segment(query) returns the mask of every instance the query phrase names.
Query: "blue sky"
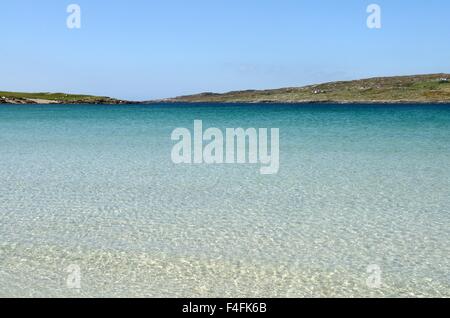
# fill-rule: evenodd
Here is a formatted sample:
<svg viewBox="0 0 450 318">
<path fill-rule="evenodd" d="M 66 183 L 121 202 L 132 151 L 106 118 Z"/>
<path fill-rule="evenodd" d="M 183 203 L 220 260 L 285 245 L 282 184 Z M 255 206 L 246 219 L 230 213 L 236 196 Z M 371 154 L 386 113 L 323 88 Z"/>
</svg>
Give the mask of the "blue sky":
<svg viewBox="0 0 450 318">
<path fill-rule="evenodd" d="M 450 72 L 450 2 L 446 0 L 347 0 L 343 1 L 329 0 L 108 0 L 3 0 L 1 4 L 0 33 L 0 90 L 29 91 L 58 91 L 104 95 L 137 100 L 159 98 L 206 91 L 222 92 L 231 90 L 272 88 L 288 86 L 299 86 L 311 83 L 386 75 Z M 382 28 L 378 30 L 368 29 L 366 7 L 372 3 L 380 4 L 382 11 Z M 66 7 L 72 3 L 80 4 L 82 12 L 82 27 L 78 30 L 68 29 Z"/>
</svg>

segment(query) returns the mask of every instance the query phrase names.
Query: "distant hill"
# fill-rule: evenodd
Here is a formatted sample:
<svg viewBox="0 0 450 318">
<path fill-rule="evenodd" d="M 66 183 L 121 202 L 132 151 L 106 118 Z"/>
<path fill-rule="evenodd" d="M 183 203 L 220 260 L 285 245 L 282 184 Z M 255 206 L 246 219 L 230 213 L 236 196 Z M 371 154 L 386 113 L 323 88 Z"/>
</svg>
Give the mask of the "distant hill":
<svg viewBox="0 0 450 318">
<path fill-rule="evenodd" d="M 258 90 L 236 91 L 222 94 L 208 93 L 165 99 L 164 102 L 191 102 L 248 103 L 409 103 L 450 103 L 450 74 L 432 74 L 425 75 L 390 77 L 383 77 L 349 81 L 344 81 L 327 83 L 307 86 L 265 90 Z"/>
<path fill-rule="evenodd" d="M 219 103 L 446 103 L 450 103 L 450 74 L 433 74 L 427 75 L 389 77 L 382 77 L 350 81 L 343 81 L 298 87 L 264 90 L 257 90 L 235 91 L 223 94 L 205 93 L 153 101 L 141 102 L 134 102 L 99 96 L 67 94 L 61 93 L 34 93 L 0 92 L 0 104 L 49 104 L 53 103 L 62 104 L 119 104 L 142 103 L 169 102 L 206 103 L 210 102 Z"/>
<path fill-rule="evenodd" d="M 109 97 L 105 97 L 86 95 L 81 95 L 58 93 L 30 93 L 8 92 L 4 92 L 0 91 L 0 104 L 54 104 L 52 103 L 61 104 L 126 104 L 131 102 L 122 100 L 114 99 Z"/>
</svg>

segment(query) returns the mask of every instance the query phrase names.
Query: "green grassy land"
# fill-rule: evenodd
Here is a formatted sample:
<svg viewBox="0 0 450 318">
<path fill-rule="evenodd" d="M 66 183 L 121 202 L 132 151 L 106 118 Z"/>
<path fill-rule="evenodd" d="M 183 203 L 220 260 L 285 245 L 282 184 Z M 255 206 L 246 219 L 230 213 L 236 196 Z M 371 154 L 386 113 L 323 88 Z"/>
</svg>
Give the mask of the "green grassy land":
<svg viewBox="0 0 450 318">
<path fill-rule="evenodd" d="M 408 102 L 443 102 L 450 103 L 450 74 L 433 74 L 429 75 L 375 78 L 360 80 L 336 82 L 308 86 L 296 88 L 286 88 L 266 90 L 258 90 L 238 91 L 222 94 L 206 93 L 195 95 L 179 97 L 167 100 L 174 102 L 344 102 L 352 103 L 365 102 L 371 103 Z"/>
<path fill-rule="evenodd" d="M 31 93 L 9 92 L 4 92 L 0 91 L 0 98 L 6 98 L 15 101 L 45 100 L 52 101 L 60 103 L 80 103 L 93 104 L 98 103 L 109 104 L 107 103 L 115 104 L 123 102 L 112 98 L 99 96 L 83 95 L 72 94 L 56 93 Z"/>
<path fill-rule="evenodd" d="M 335 82 L 307 86 L 265 90 L 258 90 L 236 91 L 223 94 L 208 93 L 165 99 L 166 102 L 216 102 L 229 103 L 233 102 L 250 103 L 266 102 L 293 103 L 312 103 L 325 102 L 348 103 L 398 103 L 405 102 L 428 103 L 450 103 L 450 74 L 433 74 L 427 75 L 373 78 L 360 80 Z M 129 102 L 108 97 L 58 93 L 30 93 L 0 92 L 0 103 L 30 103 L 50 101 L 54 102 L 72 104 L 124 104 Z"/>
</svg>

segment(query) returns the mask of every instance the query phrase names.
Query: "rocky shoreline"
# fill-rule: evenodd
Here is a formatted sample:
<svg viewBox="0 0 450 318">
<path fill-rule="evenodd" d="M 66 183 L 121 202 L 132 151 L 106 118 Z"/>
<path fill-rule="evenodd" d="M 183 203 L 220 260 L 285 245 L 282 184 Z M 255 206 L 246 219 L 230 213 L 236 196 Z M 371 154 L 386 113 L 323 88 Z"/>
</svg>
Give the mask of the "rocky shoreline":
<svg viewBox="0 0 450 318">
<path fill-rule="evenodd" d="M 316 101 L 306 100 L 285 100 L 281 101 L 265 100 L 259 100 L 249 101 L 245 100 L 241 101 L 188 101 L 173 99 L 163 99 L 160 100 L 141 102 L 138 104 L 227 104 L 231 105 L 236 104 L 246 104 L 250 105 L 255 104 L 263 104 L 296 105 L 314 105 L 318 104 L 341 105 L 357 105 L 355 104 L 364 105 L 399 105 L 403 104 L 406 105 L 415 104 L 422 105 L 435 104 L 450 105 L 450 100 L 434 101 L 398 100 L 383 101 L 375 100 L 348 101 L 336 100 L 320 100 Z"/>
<path fill-rule="evenodd" d="M 91 105 L 89 104 L 97 105 L 95 104 L 102 105 L 117 105 L 134 104 L 137 102 L 128 101 L 124 100 L 120 100 L 109 98 L 99 98 L 91 101 L 81 100 L 72 100 L 68 101 L 52 100 L 29 98 L 10 97 L 0 96 L 0 104 L 9 104 L 16 105 L 35 104 L 37 105 L 42 104 L 82 104 Z"/>
</svg>

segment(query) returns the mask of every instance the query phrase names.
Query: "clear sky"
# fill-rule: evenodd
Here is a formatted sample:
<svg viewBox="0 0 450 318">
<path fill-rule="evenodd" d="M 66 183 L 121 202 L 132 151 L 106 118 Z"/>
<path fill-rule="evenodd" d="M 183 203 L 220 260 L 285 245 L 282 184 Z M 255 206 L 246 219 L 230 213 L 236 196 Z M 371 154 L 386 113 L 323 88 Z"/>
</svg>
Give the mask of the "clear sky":
<svg viewBox="0 0 450 318">
<path fill-rule="evenodd" d="M 327 81 L 352 79 L 375 76 L 444 72 L 450 73 L 450 1 L 445 0 L 244 0 L 26 0 L 2 0 L 0 6 L 0 90 L 25 91 L 61 91 L 75 93 L 87 93 L 138 100 L 159 98 L 205 91 L 223 92 L 230 90 L 272 88 L 301 85 Z M 382 29 L 368 29 L 366 8 L 371 3 L 380 4 L 382 11 Z M 67 6 L 73 2 L 81 6 L 81 29 L 67 29 Z"/>
</svg>

